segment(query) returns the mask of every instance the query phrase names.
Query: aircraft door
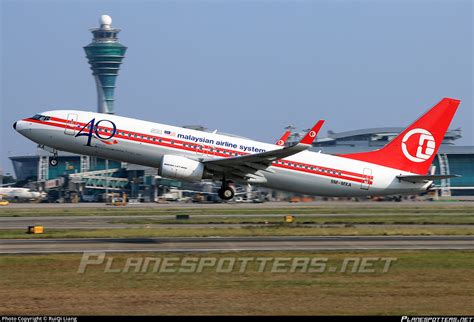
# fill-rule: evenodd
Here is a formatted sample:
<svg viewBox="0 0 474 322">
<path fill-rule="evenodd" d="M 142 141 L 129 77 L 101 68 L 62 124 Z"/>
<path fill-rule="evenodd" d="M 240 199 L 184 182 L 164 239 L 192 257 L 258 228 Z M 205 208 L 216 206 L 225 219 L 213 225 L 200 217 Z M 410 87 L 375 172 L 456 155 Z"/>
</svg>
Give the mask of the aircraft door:
<svg viewBox="0 0 474 322">
<path fill-rule="evenodd" d="M 74 135 L 76 134 L 78 114 L 69 113 L 67 117 L 67 121 L 64 133 L 68 135 Z"/>
<path fill-rule="evenodd" d="M 363 181 L 361 184 L 361 189 L 365 190 L 369 190 L 371 184 L 372 178 L 372 169 L 368 168 L 364 168 L 363 173 Z"/>
</svg>

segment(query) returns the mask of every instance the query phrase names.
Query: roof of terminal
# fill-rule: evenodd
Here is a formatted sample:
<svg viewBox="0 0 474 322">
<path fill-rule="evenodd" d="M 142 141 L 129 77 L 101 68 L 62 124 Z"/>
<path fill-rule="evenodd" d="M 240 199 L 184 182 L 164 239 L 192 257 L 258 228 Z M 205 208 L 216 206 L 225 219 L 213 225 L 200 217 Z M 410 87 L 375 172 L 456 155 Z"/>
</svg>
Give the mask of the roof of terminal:
<svg viewBox="0 0 474 322">
<path fill-rule="evenodd" d="M 327 141 L 327 139 L 343 139 L 357 136 L 366 135 L 396 135 L 401 132 L 406 128 L 402 127 L 381 127 L 379 128 L 370 128 L 339 132 L 337 133 L 332 131 L 328 131 L 328 136 L 325 138 L 317 139 L 317 141 Z M 461 138 L 461 129 L 449 129 L 444 138 L 450 140 L 455 140 Z"/>
</svg>

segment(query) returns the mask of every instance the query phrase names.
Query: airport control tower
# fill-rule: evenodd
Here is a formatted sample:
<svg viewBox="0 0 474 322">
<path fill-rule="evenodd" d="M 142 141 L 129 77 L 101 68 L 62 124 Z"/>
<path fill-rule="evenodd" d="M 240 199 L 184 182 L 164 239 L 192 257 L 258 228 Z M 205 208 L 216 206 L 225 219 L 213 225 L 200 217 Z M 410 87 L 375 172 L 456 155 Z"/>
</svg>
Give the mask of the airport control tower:
<svg viewBox="0 0 474 322">
<path fill-rule="evenodd" d="M 117 35 L 121 30 L 111 27 L 112 20 L 110 16 L 106 15 L 102 15 L 100 19 L 100 28 L 91 29 L 93 36 L 93 42 L 84 47 L 85 52 L 96 82 L 98 97 L 98 113 L 114 114 L 114 95 L 115 85 L 121 63 L 127 48 L 118 42 Z"/>
</svg>

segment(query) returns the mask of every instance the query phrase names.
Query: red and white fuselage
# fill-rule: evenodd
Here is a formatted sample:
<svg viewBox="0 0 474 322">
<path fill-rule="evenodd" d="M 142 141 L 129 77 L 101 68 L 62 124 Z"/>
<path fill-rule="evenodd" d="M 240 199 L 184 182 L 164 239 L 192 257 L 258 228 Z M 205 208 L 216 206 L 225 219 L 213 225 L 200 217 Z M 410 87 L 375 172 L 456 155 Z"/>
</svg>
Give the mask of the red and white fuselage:
<svg viewBox="0 0 474 322">
<path fill-rule="evenodd" d="M 452 99 L 444 99 L 381 150 L 366 153 L 336 156 L 304 150 L 282 158 L 272 159 L 272 151 L 282 149 L 280 145 L 189 129 L 113 115 L 73 110 L 61 110 L 49 111 L 16 122 L 14 126 L 17 131 L 34 142 L 54 149 L 158 168 L 170 166 L 177 171 L 176 175 L 169 171 L 162 173 L 172 177 L 192 181 L 208 178 L 219 180 L 224 176 L 229 179 L 276 189 L 321 196 L 352 196 L 406 194 L 424 192 L 432 185 L 432 180 L 416 180 L 412 182 L 399 178 L 426 175 L 459 102 Z M 248 155 L 262 156 L 262 160 L 249 159 Z M 431 114 L 428 123 L 424 124 L 423 118 Z M 437 114 L 444 115 L 444 119 Z"/>
</svg>

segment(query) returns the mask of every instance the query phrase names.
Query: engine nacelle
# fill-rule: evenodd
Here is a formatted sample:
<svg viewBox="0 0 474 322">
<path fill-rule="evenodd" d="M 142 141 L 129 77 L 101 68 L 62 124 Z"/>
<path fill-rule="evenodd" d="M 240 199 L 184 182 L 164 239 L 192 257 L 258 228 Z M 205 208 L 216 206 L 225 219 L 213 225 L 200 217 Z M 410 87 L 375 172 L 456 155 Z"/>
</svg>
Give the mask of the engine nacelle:
<svg viewBox="0 0 474 322">
<path fill-rule="evenodd" d="M 198 181 L 207 177 L 209 177 L 207 174 L 203 163 L 189 159 L 185 157 L 178 156 L 172 155 L 165 155 L 162 160 L 161 165 L 159 169 L 159 175 L 164 177 L 189 181 Z"/>
</svg>

